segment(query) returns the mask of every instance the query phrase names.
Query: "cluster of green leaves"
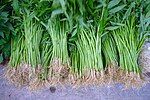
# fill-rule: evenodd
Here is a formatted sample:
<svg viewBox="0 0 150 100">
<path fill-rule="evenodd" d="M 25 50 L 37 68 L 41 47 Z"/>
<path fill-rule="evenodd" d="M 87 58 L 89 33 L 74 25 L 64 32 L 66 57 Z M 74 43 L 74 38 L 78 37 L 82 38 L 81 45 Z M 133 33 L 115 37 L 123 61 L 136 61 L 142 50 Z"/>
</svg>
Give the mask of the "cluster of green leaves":
<svg viewBox="0 0 150 100">
<path fill-rule="evenodd" d="M 78 72 L 82 77 L 82 74 L 84 71 L 85 70 L 95 69 L 96 71 L 101 70 L 103 70 L 104 69 L 102 60 L 101 49 L 101 37 L 99 37 L 99 33 L 98 33 L 99 31 L 96 32 L 96 31 L 95 27 L 91 27 L 91 29 L 82 29 L 82 27 L 79 31 L 78 36 L 78 40 L 76 42 L 77 54 L 74 55 L 76 56 L 78 56 L 74 58 L 77 58 L 78 57 L 78 61 L 77 63 L 79 63 L 78 66 L 76 65 L 76 61 L 72 60 L 72 62 L 75 63 L 71 66 L 75 66 L 77 67 L 74 68 L 75 72 L 80 71 Z"/>
<path fill-rule="evenodd" d="M 16 37 L 12 38 L 12 43 L 11 48 L 12 46 L 11 52 L 10 63 L 9 61 L 10 66 L 15 67 L 19 66 L 21 63 L 26 64 L 28 64 L 34 67 L 38 66 L 42 64 L 41 54 L 40 50 L 41 52 L 42 45 L 41 43 L 42 37 L 44 42 L 45 35 L 43 35 L 43 33 L 44 31 L 42 26 L 40 25 L 39 19 L 35 19 L 38 17 L 36 17 L 37 13 L 35 13 L 36 7 L 37 9 L 40 5 L 37 8 L 36 5 L 37 1 L 23 1 L 13 0 L 12 5 L 13 9 L 12 21 L 14 25 L 15 30 L 14 34 L 16 34 Z"/>
<path fill-rule="evenodd" d="M 140 31 L 141 35 L 140 34 L 140 39 L 144 38 L 142 37 L 147 37 L 147 35 L 149 40 L 150 36 L 150 26 L 149 28 L 150 24 L 150 10 L 149 12 L 150 6 L 150 1 L 148 0 L 144 0 L 140 2 L 142 4 L 138 7 L 140 7 L 139 12 L 139 25 L 140 29 L 139 27 Z"/>
<path fill-rule="evenodd" d="M 67 44 L 67 34 L 69 30 L 69 26 L 66 21 L 60 21 L 60 19 L 53 19 L 53 21 L 51 20 L 49 20 L 48 24 L 49 28 L 48 26 L 48 32 L 50 36 L 52 43 L 53 50 L 52 53 L 52 60 L 55 59 L 59 59 L 63 64 L 68 63 L 69 59 Z"/>
<path fill-rule="evenodd" d="M 1 1 L 0 2 L 0 62 L 1 64 L 4 60 L 9 58 L 10 54 L 10 50 L 11 36 L 12 36 L 11 31 L 14 31 L 13 27 L 10 21 L 11 21 L 10 17 L 11 15 L 12 7 L 10 6 L 11 2 L 7 0 L 3 0 Z"/>
<path fill-rule="evenodd" d="M 118 61 L 121 68 L 122 69 L 123 69 L 130 72 L 139 73 L 140 71 L 138 64 L 137 65 L 139 53 L 140 51 L 139 47 L 141 40 L 140 42 L 138 37 L 140 36 L 140 35 L 135 26 L 135 21 L 134 17 L 129 21 L 127 21 L 125 26 L 119 29 L 114 31 L 113 34 L 114 39 L 117 46 L 117 47 L 119 54 L 118 53 L 119 57 L 119 61 Z"/>
</svg>

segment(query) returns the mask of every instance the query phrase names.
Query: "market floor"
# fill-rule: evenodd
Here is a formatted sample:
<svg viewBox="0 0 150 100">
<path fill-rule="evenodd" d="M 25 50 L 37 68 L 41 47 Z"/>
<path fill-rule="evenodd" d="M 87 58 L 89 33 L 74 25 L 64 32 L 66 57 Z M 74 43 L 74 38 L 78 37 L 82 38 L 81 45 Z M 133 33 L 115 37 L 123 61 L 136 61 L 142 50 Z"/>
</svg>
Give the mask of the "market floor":
<svg viewBox="0 0 150 100">
<path fill-rule="evenodd" d="M 140 89 L 135 89 L 123 90 L 123 86 L 118 84 L 116 86 L 112 87 L 97 87 L 93 86 L 84 88 L 74 89 L 71 88 L 66 86 L 65 88 L 60 87 L 56 87 L 56 91 L 52 93 L 49 88 L 47 89 L 34 92 L 30 92 L 29 90 L 24 87 L 25 88 L 18 88 L 14 87 L 11 83 L 10 85 L 7 80 L 2 77 L 4 71 L 4 67 L 0 67 L 0 77 L 1 75 L 0 82 L 0 100 L 150 100 L 150 84 L 148 84 Z"/>
</svg>

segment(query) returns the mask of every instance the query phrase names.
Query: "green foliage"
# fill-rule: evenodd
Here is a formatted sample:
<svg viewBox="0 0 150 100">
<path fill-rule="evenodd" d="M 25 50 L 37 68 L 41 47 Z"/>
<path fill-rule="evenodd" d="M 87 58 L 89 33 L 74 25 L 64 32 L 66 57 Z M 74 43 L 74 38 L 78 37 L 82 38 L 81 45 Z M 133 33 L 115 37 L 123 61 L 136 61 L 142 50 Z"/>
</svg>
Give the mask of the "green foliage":
<svg viewBox="0 0 150 100">
<path fill-rule="evenodd" d="M 134 15 L 139 15 L 140 11 L 136 6 L 141 6 L 141 7 L 145 4 L 144 8 L 148 9 L 149 5 L 148 1 L 143 2 L 141 1 L 136 1 L 130 0 L 126 1 L 116 0 L 92 0 L 94 1 L 88 0 L 87 1 L 81 0 L 73 0 L 75 1 L 69 0 L 23 0 L 21 1 L 17 0 L 13 0 L 12 4 L 14 14 L 13 15 L 13 20 L 16 34 L 22 34 L 22 31 L 24 31 L 24 24 L 29 20 L 33 20 L 33 22 L 37 21 L 37 23 L 39 23 L 43 26 L 42 28 L 46 29 L 45 33 L 42 37 L 42 42 L 39 44 L 42 46 L 40 46 L 42 53 L 40 53 L 43 58 L 41 58 L 46 64 L 44 65 L 48 65 L 48 61 L 50 61 L 50 57 L 46 56 L 46 52 L 52 56 L 55 56 L 49 52 L 54 50 L 52 48 L 55 48 L 55 44 L 57 45 L 57 43 L 60 38 L 61 41 L 61 37 L 65 37 L 66 41 L 65 43 L 61 42 L 63 45 L 67 43 L 65 51 L 66 50 L 63 56 L 61 54 L 60 51 L 55 50 L 58 52 L 53 54 L 59 54 L 56 56 L 61 55 L 57 58 L 65 59 L 63 58 L 69 58 L 65 56 L 69 56 L 72 55 L 72 52 L 76 52 L 78 46 L 76 44 L 79 38 L 80 30 L 81 27 L 84 31 L 84 29 L 89 29 L 90 31 L 90 26 L 95 27 L 95 35 L 92 36 L 96 38 L 96 33 L 100 39 L 101 38 L 100 42 L 104 41 L 104 43 L 107 38 L 107 34 L 122 27 L 126 24 L 126 20 L 129 20 L 130 16 L 136 14 Z M 144 42 L 145 38 L 143 37 L 140 39 L 140 43 L 139 47 L 141 47 Z M 28 19 L 27 20 L 23 20 L 23 15 L 28 15 Z M 146 23 L 144 19 L 145 25 L 149 25 L 147 21 L 149 19 L 146 19 Z M 61 29 L 64 25 L 68 27 L 66 28 Z M 149 12 L 147 12 L 144 16 L 148 16 Z M 87 32 L 87 34 L 91 34 L 93 32 Z M 140 17 L 141 21 L 140 22 L 143 23 L 141 17 Z M 135 26 L 139 23 L 139 22 L 136 22 Z M 141 36 L 144 36 L 142 32 L 141 32 Z M 139 16 L 136 17 L 138 20 Z M 102 43 L 98 44 L 101 46 Z M 102 52 L 101 49 L 100 47 L 100 52 Z M 52 20 L 50 21 L 48 23 L 48 20 Z M 142 25 L 140 24 L 140 25 L 142 29 Z M 61 46 L 57 47 L 56 48 L 60 48 L 60 47 Z M 44 47 L 46 50 L 43 50 Z M 59 30 L 61 28 L 60 33 Z M 49 49 L 51 48 L 51 50 L 47 50 Z M 62 35 L 65 34 L 65 36 Z M 55 23 L 53 22 L 56 21 Z M 59 24 L 62 23 L 64 24 Z M 57 34 L 56 36 L 54 35 Z M 46 57 L 43 56 L 45 55 Z"/>
<path fill-rule="evenodd" d="M 11 7 L 9 5 L 12 3 L 9 1 L 4 1 L 2 0 L 0 4 L 0 63 L 4 61 L 4 60 L 9 58 L 10 54 L 10 50 L 11 36 L 11 32 L 15 31 L 14 30 L 12 25 L 10 21 L 12 20 L 10 20 L 11 12 Z"/>
<path fill-rule="evenodd" d="M 48 23 L 48 32 L 50 36 L 52 44 L 52 49 L 53 47 L 52 53 L 52 57 L 51 61 L 55 60 L 53 59 L 58 59 L 64 64 L 68 63 L 69 59 L 68 51 L 67 42 L 67 35 L 69 34 L 67 34 L 69 30 L 69 25 L 66 20 L 62 21 L 59 20 L 61 19 L 50 19 Z"/>
<path fill-rule="evenodd" d="M 129 21 L 126 22 L 126 25 L 119 29 L 114 31 L 113 34 L 119 54 L 119 64 L 121 68 L 125 70 L 130 72 L 132 71 L 136 73 L 139 73 L 140 71 L 138 64 L 137 65 L 139 52 L 140 48 L 139 50 L 139 45 L 141 41 L 139 41 L 139 35 L 140 35 L 135 26 L 135 20 L 133 16 Z"/>
</svg>

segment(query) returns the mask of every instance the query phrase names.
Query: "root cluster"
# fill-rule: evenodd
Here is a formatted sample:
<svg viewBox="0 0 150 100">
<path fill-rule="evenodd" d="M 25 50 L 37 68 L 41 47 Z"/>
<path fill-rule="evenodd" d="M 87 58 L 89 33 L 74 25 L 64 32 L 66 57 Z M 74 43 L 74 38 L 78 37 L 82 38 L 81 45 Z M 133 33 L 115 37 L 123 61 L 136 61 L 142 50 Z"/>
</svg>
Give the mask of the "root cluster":
<svg viewBox="0 0 150 100">
<path fill-rule="evenodd" d="M 103 70 L 87 69 L 83 70 L 82 76 L 76 73 L 71 72 L 70 69 L 66 63 L 66 65 L 61 63 L 60 60 L 56 59 L 55 58 L 52 62 L 51 66 L 49 66 L 46 70 L 41 67 L 43 66 L 38 65 L 37 67 L 33 68 L 29 65 L 24 63 L 21 64 L 17 67 L 16 68 L 8 67 L 6 72 L 5 75 L 8 80 L 12 83 L 13 83 L 17 86 L 28 86 L 30 90 L 35 90 L 40 89 L 46 87 L 58 85 L 63 85 L 68 84 L 73 85 L 73 87 L 85 86 L 90 85 L 97 85 L 104 86 L 111 85 L 115 85 L 116 83 L 120 83 L 125 85 L 125 88 L 128 88 L 133 87 L 138 88 L 142 86 L 142 85 L 146 83 L 143 76 L 139 74 L 122 70 L 116 67 L 111 65 L 106 68 L 108 69 Z"/>
</svg>

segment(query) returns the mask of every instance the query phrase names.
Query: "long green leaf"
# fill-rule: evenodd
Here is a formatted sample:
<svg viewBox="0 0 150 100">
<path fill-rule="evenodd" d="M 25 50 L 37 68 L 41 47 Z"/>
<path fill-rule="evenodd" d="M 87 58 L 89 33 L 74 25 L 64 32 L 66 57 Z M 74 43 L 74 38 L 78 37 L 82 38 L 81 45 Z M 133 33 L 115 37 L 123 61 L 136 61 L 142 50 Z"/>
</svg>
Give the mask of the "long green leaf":
<svg viewBox="0 0 150 100">
<path fill-rule="evenodd" d="M 135 2 L 133 2 L 133 4 L 132 2 L 130 6 L 124 15 L 123 20 L 123 21 L 130 16 L 131 12 L 133 7 L 135 7 Z"/>
<path fill-rule="evenodd" d="M 123 9 L 126 5 L 123 5 L 116 7 L 110 10 L 109 9 L 109 13 L 111 13 L 112 14 L 117 12 Z"/>
<path fill-rule="evenodd" d="M 53 11 L 51 15 L 51 18 L 53 18 L 53 17 L 62 13 L 63 13 L 63 10 L 61 9 L 57 9 Z"/>
<path fill-rule="evenodd" d="M 15 12 L 18 13 L 19 9 L 19 5 L 18 0 L 13 0 L 12 6 Z"/>
<path fill-rule="evenodd" d="M 119 28 L 121 26 L 110 26 L 105 28 L 107 30 L 114 30 Z"/>
<path fill-rule="evenodd" d="M 118 3 L 122 0 L 111 0 L 108 5 L 108 9 L 110 9 L 118 4 L 120 4 Z"/>
<path fill-rule="evenodd" d="M 1 30 L 0 32 L 0 36 L 4 38 L 4 34 Z"/>
</svg>

